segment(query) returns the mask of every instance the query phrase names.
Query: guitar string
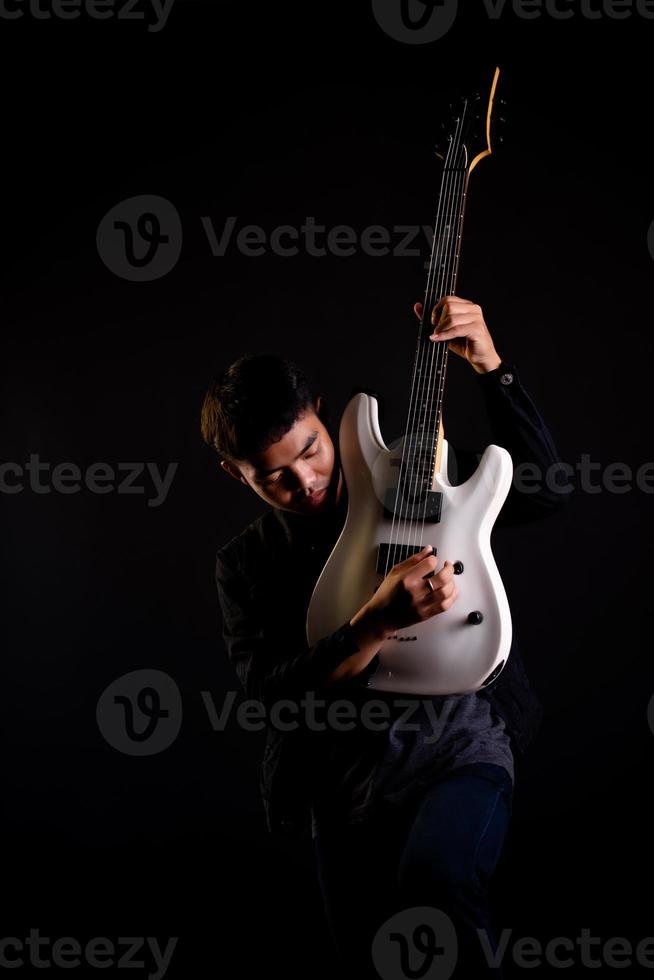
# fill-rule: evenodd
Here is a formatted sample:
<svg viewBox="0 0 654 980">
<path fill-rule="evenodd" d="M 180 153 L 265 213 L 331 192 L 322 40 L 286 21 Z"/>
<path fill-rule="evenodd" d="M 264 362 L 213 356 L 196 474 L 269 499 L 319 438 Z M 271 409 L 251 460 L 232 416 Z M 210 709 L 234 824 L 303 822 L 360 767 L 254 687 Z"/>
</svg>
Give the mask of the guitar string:
<svg viewBox="0 0 654 980">
<path fill-rule="evenodd" d="M 413 403 L 420 360 L 424 316 L 425 310 L 423 304 L 423 312 L 418 329 L 418 338 L 414 370 L 412 380 L 408 412 L 407 425 L 402 444 L 402 451 L 394 504 L 393 509 L 393 515 L 384 575 L 388 574 L 389 567 L 397 563 L 397 550 L 402 547 L 398 539 L 398 544 L 393 543 L 396 519 L 399 525 L 401 520 L 398 516 L 398 504 L 400 491 L 403 486 L 405 467 L 405 456 L 409 440 L 408 435 L 410 428 L 413 409 Z M 454 139 L 450 145 L 446 159 L 446 164 L 441 179 L 441 192 L 439 196 L 428 276 L 426 296 L 429 294 L 431 277 L 435 272 L 434 257 L 440 238 L 438 233 L 441 221 L 441 208 L 446 203 L 447 185 L 449 174 L 447 170 L 447 163 L 453 151 L 454 145 Z"/>
<path fill-rule="evenodd" d="M 451 165 L 452 159 L 456 157 L 459 138 L 459 121 L 447 155 L 442 180 L 434 232 L 434 238 L 422 314 L 418 331 L 418 347 L 416 355 L 416 367 L 413 378 L 408 422 L 403 445 L 402 460 L 399 473 L 389 551 L 387 563 L 395 564 L 398 560 L 398 549 L 401 557 L 406 546 L 407 518 L 402 525 L 402 516 L 397 517 L 398 523 L 398 544 L 392 544 L 395 520 L 398 512 L 398 501 L 400 490 L 404 492 L 407 482 L 407 464 L 405 460 L 405 454 L 411 455 L 413 433 L 415 425 L 416 410 L 413 404 L 413 398 L 416 391 L 416 380 L 418 392 L 424 390 L 426 382 L 423 369 L 424 363 L 424 321 L 430 298 L 433 294 L 433 285 L 437 275 L 438 266 L 434 261 L 436 254 L 442 260 L 444 236 L 443 229 L 448 216 L 453 175 Z M 409 480 L 409 495 L 411 491 L 411 484 Z"/>
<path fill-rule="evenodd" d="M 423 547 L 429 491 L 432 483 L 438 448 L 438 437 L 440 429 L 443 408 L 442 399 L 447 366 L 448 344 L 440 341 L 428 341 L 432 345 L 425 355 L 429 363 L 425 415 L 428 420 L 435 422 L 433 430 L 436 439 L 431 443 L 430 460 L 430 479 L 428 485 L 423 487 L 423 498 L 422 513 L 420 517 L 420 548 Z M 441 279 L 438 288 L 430 299 L 430 307 L 444 296 L 452 294 L 453 288 L 451 269 L 453 256 L 455 256 L 459 245 L 460 215 L 465 178 L 457 173 L 454 181 L 455 185 L 447 230 L 447 242 L 446 249 L 450 250 L 442 264 Z M 427 483 L 424 473 L 419 469 L 417 477 Z M 434 402 L 437 408 L 434 412 Z"/>
<path fill-rule="evenodd" d="M 452 295 L 455 289 L 456 279 L 461 246 L 462 229 L 467 185 L 467 152 L 464 144 L 460 148 L 463 155 L 457 174 L 456 188 L 453 200 L 453 212 L 450 218 L 450 234 L 448 238 L 450 253 L 443 265 L 442 284 L 432 300 L 447 295 Z M 434 419 L 436 440 L 432 445 L 432 453 L 430 463 L 430 471 L 429 490 L 433 481 L 438 451 L 438 439 L 442 422 L 443 404 L 443 394 L 446 378 L 449 342 L 434 341 L 429 343 L 439 346 L 437 351 L 431 350 L 428 355 L 430 359 L 429 395 L 427 416 Z M 420 534 L 420 547 L 422 550 L 425 528 L 428 497 L 425 491 Z M 462 114 L 463 119 L 468 106 L 466 102 Z M 436 378 L 439 386 L 436 391 Z M 434 401 L 437 407 L 434 413 Z"/>
<path fill-rule="evenodd" d="M 409 421 L 403 447 L 402 459 L 397 488 L 390 542 L 386 565 L 386 575 L 390 564 L 396 564 L 398 546 L 401 555 L 407 546 L 407 536 L 410 520 L 398 518 L 399 544 L 393 544 L 399 492 L 406 484 L 405 454 L 408 446 L 410 451 L 415 439 L 415 426 L 411 429 L 411 419 L 417 414 L 413 404 L 417 377 L 419 377 L 418 388 L 423 393 L 428 390 L 433 373 L 434 362 L 442 367 L 445 360 L 445 352 L 431 350 L 427 356 L 424 347 L 424 316 L 431 318 L 431 308 L 436 292 L 434 285 L 437 279 L 441 288 L 447 276 L 451 258 L 447 253 L 451 239 L 443 234 L 443 226 L 448 219 L 452 223 L 452 210 L 461 187 L 454 165 L 460 149 L 460 137 L 463 126 L 463 114 L 457 121 L 456 130 L 446 157 L 442 181 L 442 192 L 440 196 L 429 270 L 418 337 L 418 348 L 409 409 Z M 413 491 L 412 476 L 409 482 L 409 504 L 412 514 L 416 511 L 411 501 Z M 425 369 L 428 359 L 430 363 L 429 378 Z M 424 519 L 423 515 L 421 538 L 424 531 Z M 428 401 L 433 405 L 433 383 L 432 396 Z M 416 471 L 416 485 L 420 475 Z M 440 262 L 435 265 L 436 254 Z M 429 342 L 435 345 L 437 341 Z M 445 345 L 438 344 L 439 348 Z"/>
<path fill-rule="evenodd" d="M 436 437 L 431 444 L 431 475 L 433 480 L 433 471 L 438 449 L 438 436 L 442 406 L 441 396 L 445 380 L 445 372 L 447 360 L 447 345 L 436 341 L 427 341 L 431 346 L 426 349 L 425 360 L 429 362 L 429 369 L 426 382 L 427 396 L 424 401 L 426 418 L 436 423 L 433 431 Z M 454 189 L 450 199 L 450 205 L 447 218 L 445 241 L 441 253 L 444 257 L 439 269 L 439 284 L 433 295 L 429 297 L 429 310 L 435 302 L 452 291 L 447 287 L 452 252 L 456 252 L 458 241 L 452 234 L 452 228 L 457 234 L 459 229 L 458 217 L 460 209 L 462 182 L 454 160 Z M 431 479 L 428 486 L 423 486 L 423 506 L 420 521 L 420 547 L 423 547 L 428 498 L 428 491 L 431 486 Z M 416 485 L 421 478 L 425 482 L 425 476 L 421 469 L 416 469 Z M 435 391 L 435 381 L 438 377 L 438 392 Z M 434 396 L 436 400 L 437 410 L 434 414 Z M 455 152 L 458 157 L 461 148 L 457 147 Z M 431 330 L 431 314 L 429 321 Z"/>
<path fill-rule="evenodd" d="M 444 361 L 442 344 L 427 339 L 423 328 L 422 347 L 422 361 L 423 365 L 421 373 L 422 389 L 418 418 L 414 423 L 424 443 L 425 430 L 433 421 L 433 398 L 434 376 L 440 369 L 442 375 Z M 436 300 L 446 295 L 445 284 L 449 262 L 448 250 L 451 242 L 451 234 L 459 189 L 457 175 L 453 173 L 450 179 L 450 186 L 448 194 L 448 208 L 442 231 L 442 245 L 440 251 L 440 259 L 430 292 L 425 297 L 424 316 L 431 332 L 431 312 Z M 411 524 L 407 521 L 405 525 L 408 534 L 415 538 L 419 534 L 421 548 L 424 535 L 426 511 L 428 498 L 425 485 L 424 463 L 417 464 L 414 453 L 409 489 Z M 420 514 L 420 507 L 415 503 L 422 492 L 424 505 Z M 432 443 L 431 454 L 435 453 L 434 443 Z"/>
</svg>

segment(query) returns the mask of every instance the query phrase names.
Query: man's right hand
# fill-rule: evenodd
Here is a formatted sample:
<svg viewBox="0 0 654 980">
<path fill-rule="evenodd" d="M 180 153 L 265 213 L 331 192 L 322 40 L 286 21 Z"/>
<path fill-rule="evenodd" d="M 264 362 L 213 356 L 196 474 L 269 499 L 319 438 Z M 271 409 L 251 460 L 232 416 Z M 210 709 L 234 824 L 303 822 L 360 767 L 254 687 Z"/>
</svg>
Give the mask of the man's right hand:
<svg viewBox="0 0 654 980">
<path fill-rule="evenodd" d="M 390 632 L 424 621 L 448 609 L 455 601 L 459 593 L 453 578 L 453 564 L 446 560 L 440 571 L 436 573 L 438 558 L 433 555 L 430 545 L 392 567 L 370 599 L 351 622 L 361 617 L 376 623 L 381 631 Z M 434 592 L 428 591 L 427 578 L 431 583 Z"/>
<path fill-rule="evenodd" d="M 349 620 L 359 649 L 339 665 L 330 676 L 330 681 L 335 682 L 359 674 L 371 661 L 388 634 L 396 630 L 425 620 L 449 608 L 458 596 L 458 589 L 453 580 L 453 564 L 446 560 L 440 572 L 435 573 L 438 561 L 428 547 L 393 566 L 377 588 L 373 597 Z M 433 585 L 433 592 L 428 591 L 426 575 Z"/>
</svg>

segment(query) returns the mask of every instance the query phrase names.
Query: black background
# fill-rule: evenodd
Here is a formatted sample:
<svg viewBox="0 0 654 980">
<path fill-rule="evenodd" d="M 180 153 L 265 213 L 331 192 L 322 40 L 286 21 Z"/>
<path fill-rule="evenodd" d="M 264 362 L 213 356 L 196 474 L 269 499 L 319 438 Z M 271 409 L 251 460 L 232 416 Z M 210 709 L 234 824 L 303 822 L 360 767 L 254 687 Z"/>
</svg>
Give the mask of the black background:
<svg viewBox="0 0 654 980">
<path fill-rule="evenodd" d="M 164 504 L 149 508 L 146 494 L 3 493 L 4 575 L 2 820 L 4 936 L 130 936 L 180 936 L 168 976 L 250 976 L 275 967 L 288 976 L 329 975 L 320 905 L 308 845 L 274 841 L 266 835 L 257 784 L 263 733 L 212 730 L 200 692 L 211 691 L 217 703 L 238 684 L 222 646 L 213 571 L 215 549 L 262 511 L 260 500 L 223 474 L 199 435 L 199 409 L 210 376 L 246 351 L 277 351 L 302 363 L 337 420 L 353 384 L 370 385 L 384 394 L 383 430 L 387 443 L 402 432 L 415 337 L 412 303 L 423 298 L 426 244 L 420 257 L 274 255 L 212 254 L 200 218 L 210 216 L 219 232 L 228 216 L 268 230 L 312 217 L 328 228 L 431 223 L 439 174 L 433 153 L 443 105 L 455 91 L 488 84 L 497 63 L 502 70 L 499 94 L 508 100 L 505 142 L 472 175 L 458 293 L 481 303 L 498 351 L 512 362 L 549 424 L 564 460 L 639 465 L 650 460 L 651 335 L 649 226 L 654 218 L 650 155 L 652 22 L 635 15 L 627 19 L 487 17 L 481 4 L 467 4 L 448 35 L 432 44 L 401 44 L 380 30 L 368 3 L 308 5 L 177 1 L 164 29 L 153 34 L 142 21 L 0 20 L 3 170 L 3 459 L 24 465 L 33 453 L 47 464 L 144 461 L 179 465 Z M 537 525 L 502 530 L 493 540 L 531 680 L 546 703 L 546 720 L 517 791 L 511 832 L 494 886 L 498 922 L 520 936 L 576 938 L 584 927 L 604 938 L 653 936 L 649 783 L 652 759 L 649 522 L 652 498 L 633 483 L 628 493 L 573 491 L 567 513 Z M 119 752 L 105 741 L 95 721 L 97 700 L 110 682 L 140 667 L 165 670 L 180 688 L 185 712 L 181 732 L 169 749 L 144 759 Z M 96 231 L 104 214 L 123 199 L 158 194 L 177 207 L 184 230 L 182 254 L 172 272 L 152 282 L 130 282 L 112 273 L 97 254 Z M 472 370 L 451 355 L 445 425 L 451 443 L 479 447 L 488 435 Z"/>
</svg>

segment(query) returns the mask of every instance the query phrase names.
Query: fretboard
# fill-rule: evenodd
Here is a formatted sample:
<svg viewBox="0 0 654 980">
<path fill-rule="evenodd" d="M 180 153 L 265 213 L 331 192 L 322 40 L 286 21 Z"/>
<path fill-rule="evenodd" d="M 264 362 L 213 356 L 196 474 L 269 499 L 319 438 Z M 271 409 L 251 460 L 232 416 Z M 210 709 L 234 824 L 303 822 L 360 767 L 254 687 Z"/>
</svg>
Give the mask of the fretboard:
<svg viewBox="0 0 654 980">
<path fill-rule="evenodd" d="M 399 476 L 400 482 L 409 488 L 412 496 L 430 489 L 433 481 L 437 452 L 438 435 L 441 423 L 448 352 L 446 342 L 430 341 L 429 336 L 434 328 L 431 322 L 431 311 L 441 297 L 455 293 L 460 253 L 467 187 L 467 169 L 443 169 L 438 207 L 434 225 L 434 235 L 423 304 L 423 319 L 420 323 L 412 375 L 411 390 L 402 466 Z"/>
</svg>

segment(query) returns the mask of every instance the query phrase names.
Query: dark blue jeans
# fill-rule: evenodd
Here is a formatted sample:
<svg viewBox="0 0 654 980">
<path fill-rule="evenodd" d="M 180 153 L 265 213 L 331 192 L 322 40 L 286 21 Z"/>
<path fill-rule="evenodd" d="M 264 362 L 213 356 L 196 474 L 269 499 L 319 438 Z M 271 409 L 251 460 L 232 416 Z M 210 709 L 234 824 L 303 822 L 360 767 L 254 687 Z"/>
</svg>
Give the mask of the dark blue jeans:
<svg viewBox="0 0 654 980">
<path fill-rule="evenodd" d="M 384 804 L 374 815 L 358 824 L 345 825 L 317 817 L 317 833 L 313 840 L 318 878 L 330 929 L 345 976 L 380 979 L 374 964 L 388 947 L 376 945 L 374 954 L 370 951 L 376 932 L 393 914 L 418 906 L 436 907 L 450 919 L 452 925 L 441 931 L 442 918 L 431 932 L 424 932 L 417 919 L 404 941 L 394 929 L 397 957 L 400 942 L 415 972 L 405 975 L 419 977 L 421 963 L 428 968 L 436 955 L 457 959 L 453 977 L 502 977 L 502 969 L 489 967 L 477 929 L 483 931 L 491 950 L 496 950 L 496 939 L 492 930 L 488 900 L 489 882 L 501 853 L 512 809 L 512 782 L 505 768 L 484 762 L 460 767 L 440 777 L 411 805 L 395 806 Z M 431 940 L 436 952 L 427 949 Z"/>
</svg>

